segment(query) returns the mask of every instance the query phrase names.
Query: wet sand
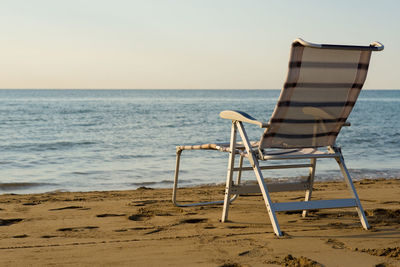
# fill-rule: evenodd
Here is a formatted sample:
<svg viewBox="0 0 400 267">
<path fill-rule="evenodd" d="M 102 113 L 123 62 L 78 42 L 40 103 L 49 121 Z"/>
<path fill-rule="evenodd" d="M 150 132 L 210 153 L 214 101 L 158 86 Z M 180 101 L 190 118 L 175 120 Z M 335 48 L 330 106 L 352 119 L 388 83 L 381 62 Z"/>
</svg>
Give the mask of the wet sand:
<svg viewBox="0 0 400 267">
<path fill-rule="evenodd" d="M 312 211 L 306 219 L 296 212 L 278 213 L 278 219 L 285 236 L 280 238 L 274 236 L 261 195 L 241 196 L 231 205 L 229 223 L 219 222 L 222 210 L 222 205 L 180 208 L 171 205 L 171 189 L 154 189 L 142 188 L 137 190 L 75 193 L 64 192 L 24 195 L 0 195 L 0 266 L 189 266 L 396 266 L 400 266 L 400 179 L 361 180 L 355 184 L 372 229 L 368 231 L 362 230 L 355 208 Z M 199 200 L 217 200 L 223 197 L 223 186 L 183 188 L 178 197 L 180 201 Z M 349 193 L 344 182 L 315 183 L 314 199 L 349 197 Z M 303 192 L 282 192 L 272 194 L 273 201 L 291 201 L 303 199 Z"/>
</svg>

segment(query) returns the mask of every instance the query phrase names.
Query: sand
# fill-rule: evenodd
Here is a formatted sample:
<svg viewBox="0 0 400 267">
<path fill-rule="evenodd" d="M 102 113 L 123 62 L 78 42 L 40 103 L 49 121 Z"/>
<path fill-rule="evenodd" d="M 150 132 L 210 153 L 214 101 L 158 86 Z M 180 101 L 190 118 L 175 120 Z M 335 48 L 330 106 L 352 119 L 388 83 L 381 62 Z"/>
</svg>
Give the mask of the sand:
<svg viewBox="0 0 400 267">
<path fill-rule="evenodd" d="M 25 195 L 0 195 L 0 266 L 226 266 L 400 266 L 400 179 L 364 180 L 354 183 L 373 229 L 367 231 L 362 229 L 354 208 L 312 211 L 305 219 L 295 212 L 278 213 L 278 219 L 285 236 L 280 238 L 274 236 L 261 195 L 240 196 L 230 208 L 230 222 L 224 223 L 219 222 L 222 210 L 220 205 L 201 207 L 178 208 L 171 204 L 171 189 L 142 189 L 126 191 L 90 192 L 60 192 Z M 181 201 L 196 200 L 215 200 L 223 197 L 223 186 L 182 189 L 178 197 Z M 349 197 L 348 190 L 342 182 L 315 183 L 314 199 Z M 273 200 L 278 201 L 298 200 L 304 196 L 301 192 L 272 193 Z"/>
</svg>

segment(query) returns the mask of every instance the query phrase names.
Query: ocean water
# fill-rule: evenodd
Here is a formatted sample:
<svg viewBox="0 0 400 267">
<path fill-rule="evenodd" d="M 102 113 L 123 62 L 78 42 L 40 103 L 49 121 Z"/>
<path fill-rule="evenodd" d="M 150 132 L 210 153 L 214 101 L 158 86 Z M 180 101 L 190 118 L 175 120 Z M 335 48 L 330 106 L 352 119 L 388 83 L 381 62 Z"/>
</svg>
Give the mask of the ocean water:
<svg viewBox="0 0 400 267">
<path fill-rule="evenodd" d="M 261 120 L 268 120 L 279 95 L 279 90 L 0 90 L 0 193 L 28 193 L 56 191 L 81 191 L 134 189 L 142 186 L 158 188 L 172 186 L 175 163 L 175 145 L 229 141 L 230 122 L 219 118 L 219 112 L 228 109 L 242 110 Z M 353 126 L 344 128 L 338 138 L 337 143 L 341 146 L 349 169 L 354 179 L 367 178 L 387 178 L 400 177 L 400 91 L 364 90 L 349 119 Z M 181 186 L 221 183 L 225 181 L 228 154 L 214 151 L 184 151 L 182 156 L 181 175 Z M 318 161 L 316 180 L 333 180 L 341 178 L 336 162 L 332 159 Z M 264 173 L 268 179 L 307 176 L 307 170 L 289 170 L 285 171 L 269 171 Z M 252 125 L 245 126 L 251 139 L 258 140 L 263 130 Z M 255 179 L 249 171 L 244 178 Z"/>
</svg>

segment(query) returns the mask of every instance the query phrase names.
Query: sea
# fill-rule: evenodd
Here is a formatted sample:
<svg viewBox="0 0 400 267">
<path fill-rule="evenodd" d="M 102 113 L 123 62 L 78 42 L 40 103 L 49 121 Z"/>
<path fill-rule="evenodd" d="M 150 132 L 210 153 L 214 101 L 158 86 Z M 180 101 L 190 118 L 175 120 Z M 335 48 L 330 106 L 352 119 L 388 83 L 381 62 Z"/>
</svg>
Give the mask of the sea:
<svg viewBox="0 0 400 267">
<path fill-rule="evenodd" d="M 229 109 L 245 111 L 257 119 L 267 121 L 273 110 L 280 92 L 279 90 L 0 90 L 0 193 L 36 193 L 60 191 L 96 191 L 136 189 L 140 187 L 157 188 L 172 188 L 175 164 L 176 146 L 229 141 L 231 122 L 220 118 L 219 112 Z M 353 179 L 400 178 L 400 90 L 363 90 L 349 120 L 352 126 L 343 128 L 336 142 L 341 148 Z M 217 151 L 183 151 L 180 176 L 180 186 L 191 186 L 225 183 L 228 154 Z M 341 180 L 341 175 L 335 160 L 327 159 L 317 162 L 316 181 Z M 307 169 L 264 171 L 265 177 L 269 179 L 298 179 L 309 174 Z M 245 125 L 250 139 L 259 140 L 263 130 L 253 125 Z M 253 172 L 246 172 L 242 178 L 250 181 L 255 179 Z"/>
</svg>

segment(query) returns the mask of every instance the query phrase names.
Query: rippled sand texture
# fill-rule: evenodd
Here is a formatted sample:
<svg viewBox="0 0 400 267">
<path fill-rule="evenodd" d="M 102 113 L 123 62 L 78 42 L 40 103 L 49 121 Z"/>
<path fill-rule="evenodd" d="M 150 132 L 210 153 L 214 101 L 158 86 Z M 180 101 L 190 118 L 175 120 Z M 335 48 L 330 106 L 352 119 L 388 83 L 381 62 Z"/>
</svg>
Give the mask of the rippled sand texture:
<svg viewBox="0 0 400 267">
<path fill-rule="evenodd" d="M 48 265 L 81 266 L 266 266 L 400 266 L 400 179 L 383 180 L 365 180 L 355 183 L 372 228 L 369 232 L 362 229 L 354 209 L 317 210 L 310 213 L 309 217 L 303 218 L 296 212 L 278 213 L 278 219 L 286 236 L 278 239 L 274 235 L 260 195 L 242 196 L 231 206 L 229 223 L 219 223 L 222 206 L 182 208 L 174 207 L 170 200 L 172 190 L 143 188 L 131 191 L 92 192 L 86 193 L 54 193 L 31 195 L 0 195 L 0 266 L 44 266 Z M 223 195 L 223 187 L 200 187 L 183 189 L 178 197 L 180 201 L 221 199 Z M 314 199 L 348 197 L 348 192 L 343 182 L 316 183 Z M 304 196 L 300 192 L 272 193 L 273 200 L 282 201 L 298 200 Z"/>
</svg>

